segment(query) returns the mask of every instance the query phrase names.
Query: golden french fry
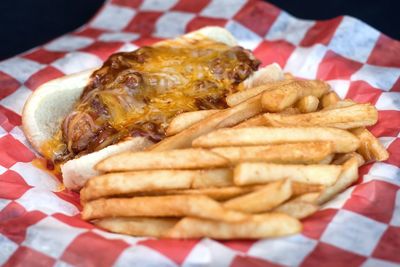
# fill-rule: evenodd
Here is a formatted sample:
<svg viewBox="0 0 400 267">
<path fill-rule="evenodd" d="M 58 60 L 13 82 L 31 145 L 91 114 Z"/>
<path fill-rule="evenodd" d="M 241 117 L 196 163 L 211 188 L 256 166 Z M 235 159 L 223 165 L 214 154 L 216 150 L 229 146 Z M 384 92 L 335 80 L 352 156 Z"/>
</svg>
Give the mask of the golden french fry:
<svg viewBox="0 0 400 267">
<path fill-rule="evenodd" d="M 340 97 L 338 96 L 336 92 L 332 91 L 322 96 L 320 103 L 320 104 L 322 108 L 326 108 L 335 104 L 340 101 Z"/>
<path fill-rule="evenodd" d="M 334 147 L 334 152 L 341 153 L 354 152 L 359 146 L 359 140 L 352 134 L 345 130 L 332 128 L 312 127 L 282 127 L 278 128 L 268 127 L 250 127 L 246 128 L 236 128 L 220 129 L 199 137 L 193 141 L 192 145 L 195 147 L 207 147 L 230 146 L 243 146 L 262 145 L 305 142 L 322 141 L 329 141 L 333 143 Z"/>
<path fill-rule="evenodd" d="M 337 102 L 323 108 L 322 110 L 329 110 L 342 108 L 349 107 L 353 105 L 356 105 L 357 103 L 349 99 L 347 99 L 338 101 Z"/>
<path fill-rule="evenodd" d="M 197 111 L 189 112 L 182 113 L 173 118 L 168 127 L 166 130 L 166 136 L 170 136 L 178 133 L 194 124 L 219 111 L 220 110 L 201 110 Z"/>
<path fill-rule="evenodd" d="M 286 80 L 282 80 L 280 81 L 270 82 L 256 87 L 250 88 L 246 90 L 240 91 L 236 93 L 230 95 L 226 97 L 226 101 L 229 106 L 232 107 L 237 105 L 251 98 L 261 94 L 262 92 L 276 89 L 284 85 L 292 82 L 293 81 Z"/>
<path fill-rule="evenodd" d="M 174 169 L 194 169 L 220 167 L 226 166 L 230 163 L 228 160 L 216 154 L 204 149 L 195 149 L 189 148 L 187 149 L 181 149 L 165 151 L 139 151 L 135 152 L 131 151 L 118 154 L 109 157 L 101 161 L 95 166 L 96 170 L 103 172 L 120 171 L 147 170 Z"/>
<path fill-rule="evenodd" d="M 80 193 L 83 202 L 100 198 L 105 197 L 146 192 L 177 189 L 203 188 L 212 187 L 233 186 L 233 175 L 231 169 L 207 169 L 205 170 L 159 170 L 113 173 L 106 174 L 89 179 L 87 183 Z"/>
<path fill-rule="evenodd" d="M 289 107 L 280 112 L 280 114 L 284 114 L 289 115 L 299 114 L 300 112 L 301 111 L 297 108 L 295 107 Z"/>
<path fill-rule="evenodd" d="M 340 154 L 336 154 L 336 155 L 332 163 L 333 164 L 337 165 L 341 165 L 353 157 L 354 157 L 357 159 L 358 165 L 359 167 L 363 165 L 365 162 L 365 161 L 362 155 L 361 155 L 356 152 L 349 152 L 351 153 Z"/>
<path fill-rule="evenodd" d="M 341 171 L 341 166 L 333 165 L 287 165 L 263 163 L 239 163 L 234 170 L 234 183 L 237 185 L 248 185 L 266 183 L 274 181 L 286 179 L 287 178 L 293 181 L 304 183 L 317 184 L 328 186 L 335 183 Z"/>
<path fill-rule="evenodd" d="M 269 113 L 264 114 L 266 125 L 277 127 L 300 126 L 312 126 L 331 127 L 345 129 L 374 125 L 377 121 L 378 117 L 378 113 L 375 107 L 369 104 L 357 104 L 351 106 L 340 108 L 327 110 L 323 110 L 316 112 L 293 115 L 285 115 Z"/>
<path fill-rule="evenodd" d="M 317 163 L 324 159 L 329 155 L 333 153 L 333 144 L 330 142 L 325 142 L 310 142 L 282 144 L 259 146 L 224 147 L 210 148 L 211 151 L 227 159 L 232 163 L 237 163 L 246 161 L 249 162 L 289 163 L 294 164 L 308 164 Z"/>
<path fill-rule="evenodd" d="M 357 151 L 364 157 L 365 161 L 373 160 L 382 161 L 386 160 L 389 156 L 387 151 L 380 143 L 378 139 L 371 134 L 368 130 L 363 127 L 359 127 L 350 131 L 360 139 L 360 147 Z M 327 99 L 323 105 L 322 105 L 325 110 L 331 109 L 335 109 L 340 108 L 347 107 L 357 104 L 351 100 L 347 99 L 342 101 L 341 102 L 339 98 L 333 91 L 329 94 L 325 95 Z"/>
<path fill-rule="evenodd" d="M 278 207 L 274 209 L 274 212 L 281 212 L 289 215 L 298 219 L 302 219 L 307 217 L 311 215 L 317 211 L 320 207 L 315 203 L 322 192 L 308 192 L 310 193 L 305 193 L 291 199 Z"/>
<path fill-rule="evenodd" d="M 263 115 L 264 114 L 261 114 L 246 120 L 234 126 L 233 128 L 242 128 L 258 126 L 264 126 L 266 125 L 266 121 Z"/>
<path fill-rule="evenodd" d="M 289 80 L 290 82 L 279 87 L 279 88 L 272 90 L 263 92 L 261 100 L 263 109 L 270 112 L 278 112 L 283 110 L 291 106 L 303 97 L 310 95 L 320 98 L 321 96 L 329 91 L 329 85 L 322 81 L 316 80 L 312 81 L 298 80 Z"/>
<path fill-rule="evenodd" d="M 281 68 L 278 64 L 274 63 L 269 65 L 268 65 L 256 71 L 249 76 L 243 83 L 245 89 L 248 89 L 262 85 L 272 82 L 276 81 L 283 80 L 284 76 L 283 72 Z"/>
<path fill-rule="evenodd" d="M 150 150 L 157 151 L 162 151 L 180 148 L 190 147 L 193 140 L 200 136 L 208 133 L 218 128 L 229 127 L 237 124 L 262 112 L 260 96 L 256 96 L 234 107 L 222 110 L 194 124 L 181 132 L 162 141 L 150 147 Z"/>
<path fill-rule="evenodd" d="M 298 196 L 292 199 L 294 201 L 300 202 L 315 203 L 317 199 L 318 199 L 321 194 L 321 192 L 310 192 Z"/>
<path fill-rule="evenodd" d="M 292 188 L 293 196 L 297 196 L 304 195 L 310 193 L 321 192 L 326 187 L 320 184 L 316 184 L 304 183 L 296 182 L 292 181 Z"/>
<path fill-rule="evenodd" d="M 360 128 L 352 129 L 351 132 L 360 139 L 360 146 L 358 150 L 356 151 L 359 153 L 364 157 L 365 161 L 369 161 L 373 160 L 382 161 L 387 160 L 389 156 L 388 152 L 374 135 L 366 129 L 362 127 L 363 128 Z"/>
<path fill-rule="evenodd" d="M 246 120 L 234 126 L 233 128 L 241 128 L 259 126 L 269 126 L 268 123 L 263 114 L 261 114 Z M 293 107 L 289 107 L 281 112 L 280 114 L 287 114 L 289 115 L 298 114 L 300 113 L 299 109 Z"/>
<path fill-rule="evenodd" d="M 290 180 L 283 180 L 268 184 L 257 190 L 253 192 L 231 199 L 223 203 L 223 207 L 229 209 L 247 213 L 256 213 L 265 212 L 270 210 L 276 207 L 291 197 L 292 193 L 292 189 Z"/>
<path fill-rule="evenodd" d="M 233 186 L 231 184 L 224 187 L 209 187 L 190 189 L 178 189 L 150 191 L 124 195 L 125 197 L 144 196 L 152 196 L 175 195 L 204 195 L 218 201 L 223 201 L 237 197 L 260 189 L 265 185 L 241 186 Z M 311 192 L 321 192 L 326 186 L 315 184 L 309 184 L 296 182 L 292 182 L 292 186 L 293 196 L 306 195 Z"/>
<path fill-rule="evenodd" d="M 230 185 L 225 187 L 213 187 L 190 189 L 182 189 L 160 190 L 155 191 L 139 192 L 130 194 L 122 195 L 125 197 L 142 197 L 157 196 L 180 195 L 199 195 L 206 196 L 214 200 L 223 201 L 239 196 L 252 192 L 262 187 L 262 185 L 248 186 L 234 186 Z"/>
<path fill-rule="evenodd" d="M 336 154 L 331 154 L 325 157 L 325 158 L 318 162 L 320 164 L 330 164 L 333 159 L 335 155 Z"/>
<path fill-rule="evenodd" d="M 316 203 L 320 205 L 331 199 L 339 193 L 343 191 L 347 188 L 358 179 L 358 160 L 354 157 L 350 159 L 341 166 L 342 170 L 338 179 L 336 183 L 324 189 L 316 201 Z"/>
<path fill-rule="evenodd" d="M 294 90 L 288 89 L 284 87 L 284 88 L 275 89 L 270 91 L 264 92 L 262 95 L 262 104 L 263 110 L 267 111 L 268 112 L 280 112 L 287 108 L 292 106 L 295 102 L 299 100 L 300 98 L 299 94 L 297 90 Z"/>
<path fill-rule="evenodd" d="M 202 189 L 200 188 L 218 187 L 222 187 L 229 186 L 233 185 L 233 172 L 231 169 L 227 168 L 222 168 L 220 169 L 213 169 L 197 170 L 198 174 L 196 176 L 193 180 L 191 186 L 193 188 Z"/>
<path fill-rule="evenodd" d="M 317 211 L 318 211 L 319 207 L 318 205 L 311 203 L 298 201 L 294 200 L 291 200 L 274 209 L 274 212 L 280 212 L 286 214 L 290 216 L 298 219 L 302 219 L 307 217 L 313 214 Z"/>
<path fill-rule="evenodd" d="M 175 218 L 144 218 L 140 217 L 136 218 L 129 218 L 118 217 L 114 218 L 105 218 L 95 221 L 94 224 L 104 229 L 115 233 L 124 234 L 136 236 L 161 237 L 164 233 L 175 226 L 179 219 Z"/>
<path fill-rule="evenodd" d="M 90 220 L 111 217 L 177 217 L 190 216 L 209 219 L 227 221 L 238 221 L 247 219 L 248 215 L 238 212 L 224 209 L 221 204 L 205 196 L 195 195 L 174 195 L 172 196 L 160 196 L 144 197 L 122 198 L 100 199 L 88 202 L 83 206 L 82 217 L 85 220 Z"/>
<path fill-rule="evenodd" d="M 206 237 L 218 239 L 239 239 L 260 238 L 275 237 L 288 235 L 298 233 L 301 231 L 301 224 L 298 220 L 283 213 L 266 213 L 268 214 L 256 215 L 252 215 L 246 221 L 231 223 L 193 218 L 187 217 L 178 222 L 174 227 L 165 233 L 164 237 L 169 238 L 197 238 Z"/>
<path fill-rule="evenodd" d="M 319 99 L 311 94 L 300 99 L 296 104 L 296 106 L 301 113 L 306 113 L 315 112 L 318 108 L 319 103 Z"/>
<path fill-rule="evenodd" d="M 246 194 L 251 192 L 260 188 L 262 186 L 229 186 L 227 187 L 223 187 L 215 188 L 217 187 L 207 188 L 196 189 L 176 190 L 172 190 L 164 191 L 162 192 L 168 195 L 174 195 L 178 194 L 185 195 L 204 195 L 211 198 L 215 200 L 222 201 L 226 200 Z"/>
<path fill-rule="evenodd" d="M 80 192 L 81 200 L 85 202 L 103 197 L 119 195 L 139 192 L 143 192 L 155 190 L 162 190 L 186 188 L 190 188 L 191 184 L 195 177 L 197 171 L 158 170 L 156 171 L 145 171 L 107 174 L 91 178 Z"/>
<path fill-rule="evenodd" d="M 296 78 L 290 73 L 284 73 L 284 79 L 287 80 L 291 80 Z"/>
</svg>

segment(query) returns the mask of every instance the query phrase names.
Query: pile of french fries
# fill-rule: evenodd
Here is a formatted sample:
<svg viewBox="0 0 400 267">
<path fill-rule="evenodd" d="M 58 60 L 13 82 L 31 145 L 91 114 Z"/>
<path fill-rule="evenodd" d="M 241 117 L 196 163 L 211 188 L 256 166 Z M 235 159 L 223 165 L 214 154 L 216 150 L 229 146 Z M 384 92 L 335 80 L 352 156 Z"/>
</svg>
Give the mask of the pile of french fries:
<svg viewBox="0 0 400 267">
<path fill-rule="evenodd" d="M 82 217 L 109 231 L 137 236 L 147 236 L 169 238 L 194 238 L 207 237 L 219 239 L 262 238 L 294 234 L 301 231 L 300 220 L 316 212 L 320 206 L 354 183 L 358 178 L 358 167 L 366 162 L 376 160 L 381 161 L 388 158 L 388 152 L 365 127 L 375 124 L 378 118 L 377 110 L 371 104 L 358 104 L 350 100 L 341 100 L 325 82 L 300 80 L 288 76 L 284 80 L 267 83 L 230 95 L 226 100 L 230 108 L 222 110 L 208 110 L 181 114 L 174 118 L 167 131 L 167 138 L 144 152 L 127 152 L 109 157 L 95 166 L 103 174 L 89 180 L 81 192 L 83 208 Z"/>
</svg>

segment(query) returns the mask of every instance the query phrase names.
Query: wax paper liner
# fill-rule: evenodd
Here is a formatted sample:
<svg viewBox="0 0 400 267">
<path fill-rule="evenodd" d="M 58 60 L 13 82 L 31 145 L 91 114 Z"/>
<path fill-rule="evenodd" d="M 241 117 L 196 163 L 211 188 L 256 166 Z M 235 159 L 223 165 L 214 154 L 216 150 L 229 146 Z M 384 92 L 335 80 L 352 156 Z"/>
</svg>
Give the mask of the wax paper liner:
<svg viewBox="0 0 400 267">
<path fill-rule="evenodd" d="M 400 130 L 400 44 L 355 18 L 343 16 L 323 21 L 314 21 L 298 19 L 266 2 L 238 0 L 202 0 L 198 1 L 156 0 L 113 0 L 107 2 L 91 21 L 77 30 L 18 56 L 0 62 L 0 265 L 14 266 L 233 266 L 397 266 L 400 262 L 400 141 L 398 137 Z M 370 129 L 390 151 L 390 157 L 386 162 L 372 163 L 361 168 L 359 182 L 330 202 L 320 211 L 304 221 L 304 231 L 298 235 L 268 240 L 220 241 L 210 239 L 192 240 L 160 240 L 145 238 L 135 238 L 104 232 L 81 220 L 79 214 L 79 195 L 60 189 L 59 181 L 44 171 L 34 167 L 31 162 L 38 157 L 26 141 L 21 128 L 21 110 L 26 99 L 40 84 L 57 77 L 98 66 L 114 51 L 128 51 L 161 39 L 173 37 L 207 25 L 220 25 L 231 31 L 242 46 L 254 50 L 255 55 L 265 64 L 277 62 L 288 72 L 303 78 L 327 80 L 341 97 L 374 104 L 379 109 L 379 123 Z"/>
</svg>

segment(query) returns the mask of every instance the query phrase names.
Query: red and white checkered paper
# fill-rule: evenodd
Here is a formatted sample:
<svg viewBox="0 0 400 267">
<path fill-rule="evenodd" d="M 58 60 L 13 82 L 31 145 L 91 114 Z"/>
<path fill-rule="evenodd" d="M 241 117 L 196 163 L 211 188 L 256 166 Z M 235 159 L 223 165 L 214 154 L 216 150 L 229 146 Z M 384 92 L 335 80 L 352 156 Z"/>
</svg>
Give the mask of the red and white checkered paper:
<svg viewBox="0 0 400 267">
<path fill-rule="evenodd" d="M 77 30 L 18 56 L 0 62 L 0 265 L 9 266 L 207 266 L 328 266 L 400 266 L 400 41 L 393 40 L 355 18 L 344 16 L 324 21 L 300 20 L 270 4 L 254 0 L 162 0 L 109 0 L 90 22 Z M 275 62 L 298 77 L 327 80 L 339 95 L 360 102 L 372 102 L 379 110 L 379 123 L 370 129 L 390 151 L 390 157 L 387 161 L 365 165 L 361 169 L 358 183 L 327 204 L 321 211 L 303 221 L 304 227 L 302 234 L 283 238 L 261 240 L 223 241 L 209 239 L 195 240 L 163 240 L 130 237 L 105 232 L 80 219 L 79 195 L 66 190 L 58 191 L 60 181 L 32 165 L 31 161 L 38 157 L 26 141 L 21 128 L 21 110 L 28 96 L 42 83 L 64 75 L 99 66 L 112 52 L 132 50 L 140 46 L 195 30 L 206 25 L 220 25 L 232 32 L 242 46 L 251 49 L 264 65 Z"/>
</svg>

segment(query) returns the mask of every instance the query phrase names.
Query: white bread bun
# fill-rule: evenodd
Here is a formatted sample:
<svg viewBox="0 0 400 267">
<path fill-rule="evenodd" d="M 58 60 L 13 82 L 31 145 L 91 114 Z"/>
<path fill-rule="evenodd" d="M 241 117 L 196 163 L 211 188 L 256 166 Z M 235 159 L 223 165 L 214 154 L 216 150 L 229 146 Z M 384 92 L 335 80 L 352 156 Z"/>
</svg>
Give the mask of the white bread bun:
<svg viewBox="0 0 400 267">
<path fill-rule="evenodd" d="M 93 73 L 94 69 L 62 77 L 48 82 L 42 85 L 30 96 L 25 104 L 22 115 L 22 124 L 24 132 L 28 140 L 37 151 L 42 154 L 41 147 L 45 141 L 51 139 L 58 130 L 63 119 L 72 111 L 75 104 L 82 94 L 84 87 L 88 84 L 90 76 Z M 96 163 L 110 155 L 129 150 L 141 150 L 152 143 L 143 137 L 137 137 L 117 144 L 109 146 L 101 150 L 69 161 L 62 166 L 63 181 L 66 187 L 72 189 L 79 190 L 90 177 L 98 173 L 92 168 Z M 168 40 L 159 42 L 154 46 L 164 45 L 190 44 L 196 40 L 209 39 L 232 46 L 237 44 L 235 39 L 228 31 L 223 28 L 217 27 L 206 27 L 199 30 L 192 32 L 173 40 Z"/>
<path fill-rule="evenodd" d="M 22 114 L 22 124 L 25 135 L 37 152 L 42 153 L 41 148 L 44 141 L 51 139 L 60 128 L 62 120 L 69 114 L 80 97 L 83 90 L 87 84 L 94 69 L 58 78 L 45 83 L 36 89 L 30 96 L 26 102 Z"/>
<path fill-rule="evenodd" d="M 272 64 L 266 66 L 256 71 L 243 82 L 245 89 L 249 89 L 250 88 L 259 86 L 269 82 L 277 81 L 285 79 L 284 78 L 284 74 L 280 66 L 276 63 L 272 63 Z"/>
</svg>

